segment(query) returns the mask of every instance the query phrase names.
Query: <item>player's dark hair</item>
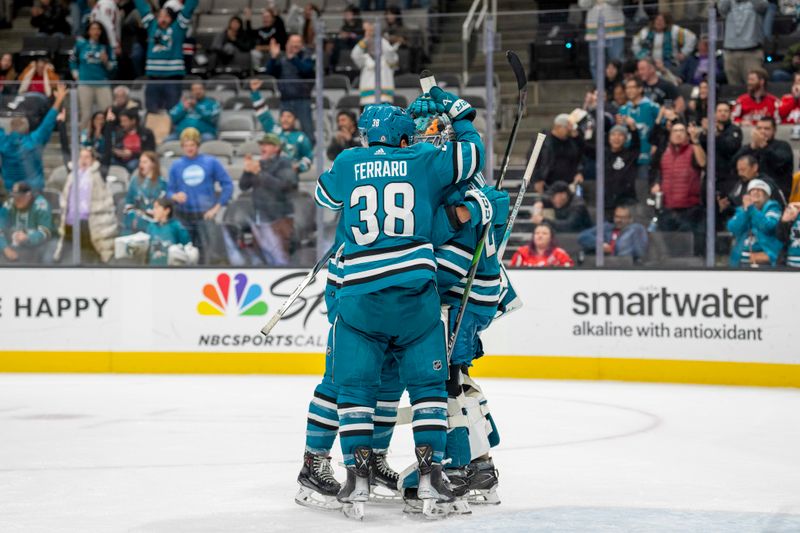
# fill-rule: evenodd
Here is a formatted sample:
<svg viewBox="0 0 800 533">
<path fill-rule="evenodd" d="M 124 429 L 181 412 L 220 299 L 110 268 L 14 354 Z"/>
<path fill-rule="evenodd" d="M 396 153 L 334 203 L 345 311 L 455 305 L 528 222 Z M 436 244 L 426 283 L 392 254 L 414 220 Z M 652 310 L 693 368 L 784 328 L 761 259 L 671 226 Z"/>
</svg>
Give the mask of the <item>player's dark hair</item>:
<svg viewBox="0 0 800 533">
<path fill-rule="evenodd" d="M 168 217 L 167 215 L 168 220 L 172 218 L 174 213 L 174 203 L 170 198 L 162 197 L 155 200 L 154 202 L 161 206 L 163 209 L 168 210 Z"/>
<path fill-rule="evenodd" d="M 777 127 L 775 118 L 771 116 L 765 116 L 758 119 L 758 122 L 769 122 L 774 130 Z"/>
<path fill-rule="evenodd" d="M 737 159 L 737 164 L 739 160 L 740 161 L 745 160 L 750 167 L 755 166 L 753 165 L 758 166 L 758 161 L 753 155 L 749 154 L 746 154 L 741 156 Z"/>
</svg>

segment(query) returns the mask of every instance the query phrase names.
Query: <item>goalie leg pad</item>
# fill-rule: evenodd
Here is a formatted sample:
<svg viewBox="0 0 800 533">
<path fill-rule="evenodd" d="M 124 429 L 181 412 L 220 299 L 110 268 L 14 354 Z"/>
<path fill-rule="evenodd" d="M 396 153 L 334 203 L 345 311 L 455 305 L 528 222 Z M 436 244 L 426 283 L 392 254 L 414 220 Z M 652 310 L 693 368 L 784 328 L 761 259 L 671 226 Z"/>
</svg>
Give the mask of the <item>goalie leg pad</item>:
<svg viewBox="0 0 800 533">
<path fill-rule="evenodd" d="M 464 393 L 467 397 L 472 399 L 478 402 L 478 407 L 486 423 L 488 441 L 491 447 L 496 447 L 500 442 L 500 436 L 492 416 L 486 399 L 479 385 L 467 374 L 464 372 L 462 377 Z"/>
</svg>

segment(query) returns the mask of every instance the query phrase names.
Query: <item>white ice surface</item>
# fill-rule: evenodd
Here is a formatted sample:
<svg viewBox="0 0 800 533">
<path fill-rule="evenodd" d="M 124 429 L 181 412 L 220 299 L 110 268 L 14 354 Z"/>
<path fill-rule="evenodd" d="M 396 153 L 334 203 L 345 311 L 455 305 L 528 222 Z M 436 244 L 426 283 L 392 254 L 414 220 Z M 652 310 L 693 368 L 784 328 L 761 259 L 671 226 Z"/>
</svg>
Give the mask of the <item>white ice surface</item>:
<svg viewBox="0 0 800 533">
<path fill-rule="evenodd" d="M 368 506 L 365 523 L 353 523 L 337 513 L 309 510 L 293 503 L 302 454 L 307 403 L 317 379 L 309 377 L 234 377 L 0 374 L 0 532 L 165 532 L 386 531 L 721 532 L 800 532 L 800 390 L 586 382 L 481 380 L 503 437 L 494 457 L 501 474 L 501 506 L 474 508 L 473 515 L 430 524 L 402 514 L 399 506 Z M 411 437 L 407 426 L 396 431 L 391 461 L 399 470 L 411 462 Z M 337 441 L 333 457 L 340 458 Z"/>
</svg>

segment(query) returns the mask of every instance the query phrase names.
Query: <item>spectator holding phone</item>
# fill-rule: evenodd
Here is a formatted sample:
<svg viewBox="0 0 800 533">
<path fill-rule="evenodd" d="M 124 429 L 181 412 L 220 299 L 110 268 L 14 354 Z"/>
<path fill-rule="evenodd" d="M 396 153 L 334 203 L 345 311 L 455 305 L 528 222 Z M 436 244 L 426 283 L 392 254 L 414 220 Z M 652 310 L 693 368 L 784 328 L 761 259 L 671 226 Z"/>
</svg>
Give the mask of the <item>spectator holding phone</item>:
<svg viewBox="0 0 800 533">
<path fill-rule="evenodd" d="M 770 199 L 772 192 L 770 186 L 765 182 L 757 179 L 749 181 L 747 189 L 748 194 L 743 197 L 742 206 L 738 207 L 734 216 L 727 224 L 728 229 L 734 236 L 734 246 L 730 258 L 730 266 L 741 266 L 776 265 L 784 244 L 777 238 L 777 227 L 782 217 L 780 205 L 775 201 Z"/>
<path fill-rule="evenodd" d="M 174 106 L 169 113 L 174 130 L 165 140 L 178 140 L 183 130 L 189 127 L 196 129 L 201 133 L 201 142 L 217 139 L 217 125 L 221 110 L 221 106 L 215 99 L 207 97 L 205 93 L 205 86 L 201 83 L 192 83 L 189 94 L 185 95 L 183 100 Z"/>
<path fill-rule="evenodd" d="M 525 267 L 529 268 L 540 267 L 574 267 L 574 262 L 567 252 L 558 246 L 552 225 L 545 221 L 538 224 L 535 228 L 530 243 L 519 247 L 515 252 L 510 261 L 509 266 L 514 267 Z"/>
</svg>

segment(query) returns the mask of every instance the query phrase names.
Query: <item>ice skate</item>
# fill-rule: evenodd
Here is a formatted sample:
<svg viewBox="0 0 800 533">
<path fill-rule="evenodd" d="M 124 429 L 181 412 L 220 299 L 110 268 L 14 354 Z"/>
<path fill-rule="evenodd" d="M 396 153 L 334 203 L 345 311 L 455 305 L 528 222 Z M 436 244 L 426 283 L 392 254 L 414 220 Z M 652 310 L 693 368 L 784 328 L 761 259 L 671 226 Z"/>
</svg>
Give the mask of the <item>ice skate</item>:
<svg viewBox="0 0 800 533">
<path fill-rule="evenodd" d="M 370 465 L 372 461 L 372 452 L 370 448 L 364 447 L 357 447 L 354 449 L 355 465 L 347 467 L 347 480 L 337 496 L 337 500 L 342 504 L 342 512 L 349 518 L 359 520 L 363 520 L 365 513 L 365 504 L 369 498 L 370 488 L 369 481 Z"/>
<path fill-rule="evenodd" d="M 442 465 L 432 462 L 432 448 L 427 445 L 414 447 L 419 467 L 420 477 L 417 495 L 423 504 L 423 515 L 430 519 L 438 519 L 446 517 L 451 511 L 452 504 L 455 500 L 453 493 L 447 485 L 446 478 L 443 474 Z"/>
<path fill-rule="evenodd" d="M 493 463 L 492 458 L 476 460 L 470 463 L 470 469 L 473 471 L 469 487 L 469 501 L 474 504 L 485 504 L 496 505 L 501 503 L 498 495 L 496 491 L 499 483 L 499 474 Z"/>
<path fill-rule="evenodd" d="M 402 498 L 401 494 L 397 487 L 398 486 L 399 474 L 390 467 L 386 459 L 386 453 L 373 453 L 373 463 L 370 475 L 370 485 L 371 487 L 370 500 L 378 502 L 399 502 Z"/>
<path fill-rule="evenodd" d="M 295 498 L 296 503 L 304 506 L 329 510 L 337 510 L 341 508 L 341 504 L 337 501 L 336 497 L 341 487 L 339 482 L 334 477 L 330 462 L 330 457 L 305 451 L 303 465 L 297 480 L 300 487 Z"/>
</svg>

